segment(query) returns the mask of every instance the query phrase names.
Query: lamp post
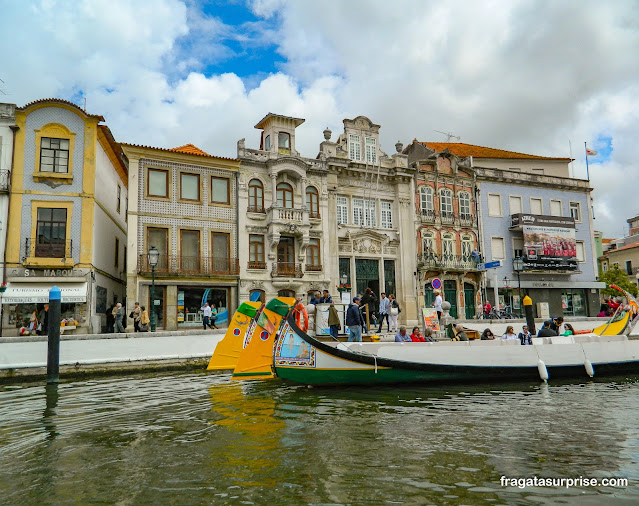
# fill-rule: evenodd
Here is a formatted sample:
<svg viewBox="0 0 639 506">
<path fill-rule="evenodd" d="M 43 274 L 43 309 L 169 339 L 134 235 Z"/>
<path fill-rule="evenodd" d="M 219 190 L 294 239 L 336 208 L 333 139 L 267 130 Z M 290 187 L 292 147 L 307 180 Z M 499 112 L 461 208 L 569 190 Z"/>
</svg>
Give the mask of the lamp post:
<svg viewBox="0 0 639 506">
<path fill-rule="evenodd" d="M 158 263 L 160 253 L 155 246 L 151 246 L 147 256 L 148 256 L 148 262 L 151 267 L 152 271 L 151 301 L 151 309 L 150 322 L 151 332 L 156 332 L 156 321 L 155 298 L 155 283 L 154 285 L 155 277 L 155 269 Z"/>
<path fill-rule="evenodd" d="M 517 257 L 513 259 L 513 269 L 517 272 L 518 284 L 519 308 L 519 317 L 522 318 L 522 303 L 521 290 L 520 273 L 524 267 L 524 263 L 522 257 Z"/>
<path fill-rule="evenodd" d="M 507 276 L 505 277 L 504 278 L 504 285 L 506 292 L 505 296 L 505 300 L 506 302 L 510 302 L 510 304 L 508 304 L 510 307 L 512 313 L 512 302 L 510 301 L 509 292 L 509 288 L 510 280 Z"/>
</svg>

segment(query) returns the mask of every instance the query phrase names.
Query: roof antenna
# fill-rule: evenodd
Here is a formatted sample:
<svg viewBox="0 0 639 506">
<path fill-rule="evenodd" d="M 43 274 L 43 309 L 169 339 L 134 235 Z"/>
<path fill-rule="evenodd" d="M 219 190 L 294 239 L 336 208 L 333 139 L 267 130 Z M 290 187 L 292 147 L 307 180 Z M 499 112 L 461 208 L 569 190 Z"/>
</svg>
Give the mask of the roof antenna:
<svg viewBox="0 0 639 506">
<path fill-rule="evenodd" d="M 461 137 L 459 136 L 453 135 L 455 134 L 451 132 L 447 132 L 436 130 L 434 130 L 434 131 L 442 134 L 447 136 L 447 138 L 446 142 L 448 143 L 450 142 L 452 138 L 457 139 L 458 143 L 461 139 Z"/>
</svg>

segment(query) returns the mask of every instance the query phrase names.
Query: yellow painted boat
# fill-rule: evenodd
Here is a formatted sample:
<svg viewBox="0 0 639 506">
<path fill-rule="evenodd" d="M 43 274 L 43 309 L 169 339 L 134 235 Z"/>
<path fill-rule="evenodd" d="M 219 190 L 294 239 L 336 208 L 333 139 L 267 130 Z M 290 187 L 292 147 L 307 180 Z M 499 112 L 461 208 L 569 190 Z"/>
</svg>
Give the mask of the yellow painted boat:
<svg viewBox="0 0 639 506">
<path fill-rule="evenodd" d="M 244 341 L 246 334 L 261 305 L 261 302 L 248 301 L 242 303 L 235 312 L 224 337 L 217 345 L 208 365 L 207 370 L 221 370 L 234 369 L 237 363 L 242 350 Z"/>
<path fill-rule="evenodd" d="M 268 378 L 272 378 L 274 338 L 282 320 L 296 303 L 296 299 L 289 297 L 278 297 L 267 302 L 259 315 L 257 315 L 251 328 L 247 333 L 244 342 L 244 346 L 233 372 L 233 379 Z"/>
<path fill-rule="evenodd" d="M 596 328 L 592 331 L 594 334 L 601 335 L 620 335 L 624 333 L 628 327 L 631 321 L 633 315 L 631 311 L 624 311 L 624 312 L 614 317 L 611 322 L 608 322 Z"/>
</svg>

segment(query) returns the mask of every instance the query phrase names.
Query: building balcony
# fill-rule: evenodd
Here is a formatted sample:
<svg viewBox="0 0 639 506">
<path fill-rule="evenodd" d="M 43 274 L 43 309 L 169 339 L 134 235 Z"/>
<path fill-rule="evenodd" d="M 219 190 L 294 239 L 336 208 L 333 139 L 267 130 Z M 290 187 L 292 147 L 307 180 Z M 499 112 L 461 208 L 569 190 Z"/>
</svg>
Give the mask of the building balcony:
<svg viewBox="0 0 639 506">
<path fill-rule="evenodd" d="M 323 270 L 323 268 L 321 264 L 306 264 L 305 267 L 305 271 L 308 272 L 319 272 Z"/>
<path fill-rule="evenodd" d="M 422 222 L 427 223 L 434 223 L 435 221 L 435 214 L 434 210 L 425 209 L 421 209 L 420 215 L 421 219 Z"/>
<path fill-rule="evenodd" d="M 271 273 L 271 277 L 294 277 L 299 278 L 303 277 L 303 273 L 302 269 L 301 264 L 294 263 L 290 262 L 275 262 L 273 266 Z"/>
<path fill-rule="evenodd" d="M 36 265 L 44 267 L 51 266 L 60 267 L 62 266 L 73 265 L 73 242 L 71 239 L 67 240 L 47 239 L 43 237 L 37 237 L 35 238 L 25 238 L 23 260 L 24 265 Z"/>
<path fill-rule="evenodd" d="M 268 207 L 268 217 L 270 222 L 275 223 L 282 223 L 304 224 L 308 224 L 308 211 L 300 208 L 287 208 L 275 206 Z"/>
<path fill-rule="evenodd" d="M 247 212 L 252 213 L 256 213 L 263 214 L 267 211 L 261 206 L 248 206 L 247 211 Z"/>
<path fill-rule="evenodd" d="M 474 226 L 474 222 L 472 214 L 460 214 L 459 217 L 459 225 L 462 227 L 472 227 Z"/>
<path fill-rule="evenodd" d="M 0 172 L 0 192 L 4 193 L 10 191 L 10 187 L 11 171 L 8 169 L 1 169 Z"/>
<path fill-rule="evenodd" d="M 247 265 L 248 270 L 249 269 L 266 269 L 266 264 L 265 262 L 253 261 L 249 261 Z"/>
<path fill-rule="evenodd" d="M 237 276 L 239 273 L 239 260 L 232 258 L 225 258 L 221 259 L 208 257 L 203 258 L 186 256 L 172 255 L 160 255 L 155 270 L 155 275 L 159 277 L 175 276 L 177 277 L 204 276 L 208 277 L 215 276 Z M 138 267 L 137 272 L 140 274 L 151 275 L 152 269 L 148 262 L 148 254 L 142 254 L 138 256 Z"/>
<path fill-rule="evenodd" d="M 441 223 L 444 224 L 450 224 L 450 225 L 454 224 L 455 218 L 454 214 L 455 213 L 451 212 L 442 211 L 440 214 Z"/>
<path fill-rule="evenodd" d="M 426 255 L 418 255 L 418 268 L 423 269 L 465 271 L 473 271 L 477 270 L 477 263 L 472 260 L 470 256 L 450 255 L 424 254 Z"/>
</svg>

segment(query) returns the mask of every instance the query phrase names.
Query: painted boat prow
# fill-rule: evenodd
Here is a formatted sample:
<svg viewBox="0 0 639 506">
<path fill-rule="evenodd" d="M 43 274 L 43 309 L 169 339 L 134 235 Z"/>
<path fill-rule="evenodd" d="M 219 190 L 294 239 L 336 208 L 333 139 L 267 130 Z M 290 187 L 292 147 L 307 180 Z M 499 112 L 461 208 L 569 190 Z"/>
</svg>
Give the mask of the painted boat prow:
<svg viewBox="0 0 639 506">
<path fill-rule="evenodd" d="M 224 337 L 217 345 L 208 365 L 207 370 L 230 370 L 234 369 L 236 365 L 243 347 L 244 337 L 261 305 L 260 302 L 247 301 L 242 303 L 235 312 Z"/>
<path fill-rule="evenodd" d="M 620 335 L 624 333 L 630 324 L 633 315 L 631 311 L 626 311 L 619 320 L 614 322 L 608 323 L 608 322 L 592 330 L 593 334 L 610 336 L 615 335 Z"/>
<path fill-rule="evenodd" d="M 283 319 L 296 302 L 296 298 L 286 297 L 277 297 L 267 302 L 262 310 L 261 314 L 257 316 L 250 330 L 245 336 L 244 345 L 239 357 L 232 376 L 233 379 L 251 379 L 260 378 L 264 379 L 274 377 L 272 368 L 274 339 Z M 266 329 L 264 325 L 268 325 L 265 319 L 267 319 L 273 327 L 272 331 Z"/>
</svg>

